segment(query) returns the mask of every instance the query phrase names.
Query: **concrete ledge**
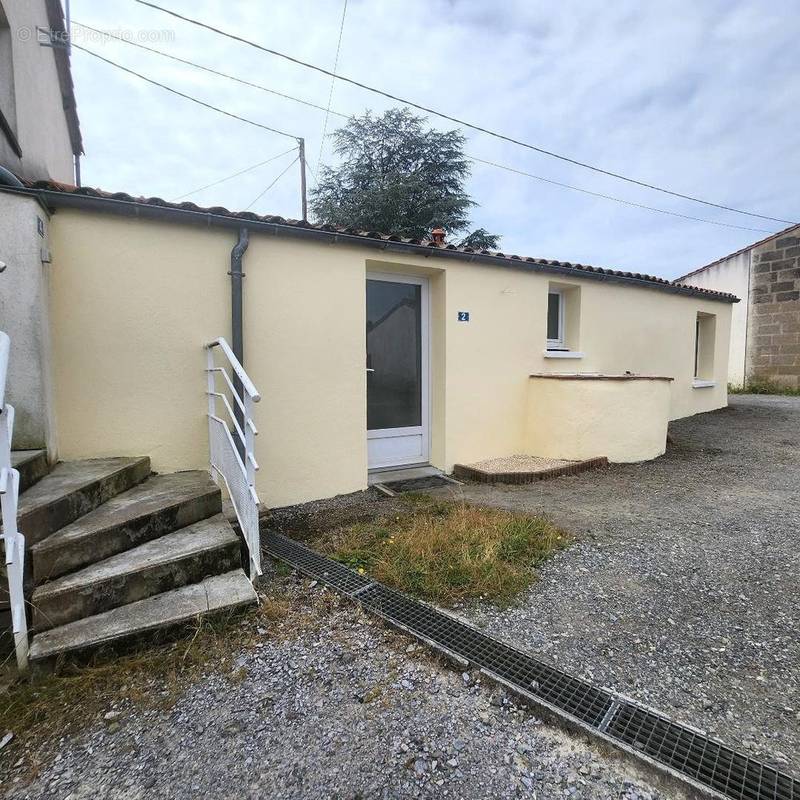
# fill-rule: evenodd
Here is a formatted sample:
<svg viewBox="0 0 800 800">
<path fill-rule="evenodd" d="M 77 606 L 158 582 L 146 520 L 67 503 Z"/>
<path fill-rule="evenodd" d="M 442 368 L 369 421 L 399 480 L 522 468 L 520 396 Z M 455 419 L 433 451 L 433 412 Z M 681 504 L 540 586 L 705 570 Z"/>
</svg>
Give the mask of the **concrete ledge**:
<svg viewBox="0 0 800 800">
<path fill-rule="evenodd" d="M 646 380 L 673 381 L 673 377 L 665 376 L 629 373 L 619 374 L 585 373 L 533 373 L 529 375 L 530 378 L 541 379 L 570 380 L 597 381 L 623 381 Z"/>
<path fill-rule="evenodd" d="M 453 474 L 458 479 L 490 484 L 499 483 L 517 485 L 521 485 L 562 476 L 578 474 L 593 469 L 608 466 L 608 460 L 605 456 L 601 456 L 543 470 L 528 472 L 505 472 L 497 473 L 485 471 L 468 465 L 454 464 Z"/>
</svg>

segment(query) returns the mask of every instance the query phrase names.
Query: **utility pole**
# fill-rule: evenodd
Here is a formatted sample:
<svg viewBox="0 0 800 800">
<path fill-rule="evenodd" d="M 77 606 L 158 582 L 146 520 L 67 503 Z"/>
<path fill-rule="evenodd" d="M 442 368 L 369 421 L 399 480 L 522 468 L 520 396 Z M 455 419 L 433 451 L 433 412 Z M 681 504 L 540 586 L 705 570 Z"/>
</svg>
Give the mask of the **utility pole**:
<svg viewBox="0 0 800 800">
<path fill-rule="evenodd" d="M 306 176 L 305 138 L 298 138 L 301 186 L 301 200 L 302 220 L 307 222 L 307 199 Z"/>
</svg>

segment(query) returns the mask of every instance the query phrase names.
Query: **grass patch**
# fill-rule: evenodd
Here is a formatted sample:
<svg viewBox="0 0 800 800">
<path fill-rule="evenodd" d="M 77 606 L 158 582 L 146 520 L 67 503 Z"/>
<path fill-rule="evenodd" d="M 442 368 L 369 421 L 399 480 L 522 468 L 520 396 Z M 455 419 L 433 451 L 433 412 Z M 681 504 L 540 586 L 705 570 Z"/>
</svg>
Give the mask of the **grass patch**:
<svg viewBox="0 0 800 800">
<path fill-rule="evenodd" d="M 795 389 L 784 386 L 768 381 L 752 381 L 743 386 L 737 386 L 732 384 L 728 384 L 728 394 L 736 395 L 741 394 L 774 395 L 789 396 L 800 396 L 800 388 Z"/>
<path fill-rule="evenodd" d="M 403 495 L 403 507 L 397 514 L 339 528 L 322 535 L 315 545 L 337 560 L 390 586 L 448 607 L 460 601 L 480 597 L 504 606 L 535 579 L 537 566 L 551 554 L 569 543 L 571 537 L 544 517 L 433 499 L 427 495 Z"/>
</svg>

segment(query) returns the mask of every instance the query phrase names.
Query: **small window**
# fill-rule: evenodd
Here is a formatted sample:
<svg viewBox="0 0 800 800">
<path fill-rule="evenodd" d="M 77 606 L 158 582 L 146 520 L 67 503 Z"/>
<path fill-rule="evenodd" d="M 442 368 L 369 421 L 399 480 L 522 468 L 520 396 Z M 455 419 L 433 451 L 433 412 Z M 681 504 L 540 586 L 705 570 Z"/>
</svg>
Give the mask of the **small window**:
<svg viewBox="0 0 800 800">
<path fill-rule="evenodd" d="M 694 380 L 709 381 L 714 381 L 714 360 L 716 315 L 699 312 L 696 317 L 695 326 L 694 371 Z"/>
<path fill-rule="evenodd" d="M 562 291 L 558 290 L 550 290 L 548 294 L 547 323 L 547 349 L 557 350 L 561 349 L 565 349 L 565 344 L 564 296 Z"/>
</svg>

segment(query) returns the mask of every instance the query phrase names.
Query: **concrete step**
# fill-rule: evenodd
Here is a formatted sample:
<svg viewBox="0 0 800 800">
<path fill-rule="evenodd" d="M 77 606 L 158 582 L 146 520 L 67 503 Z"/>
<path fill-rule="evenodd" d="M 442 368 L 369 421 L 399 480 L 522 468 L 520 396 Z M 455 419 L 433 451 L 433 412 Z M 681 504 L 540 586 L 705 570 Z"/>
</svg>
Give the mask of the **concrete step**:
<svg viewBox="0 0 800 800">
<path fill-rule="evenodd" d="M 26 545 L 31 546 L 41 541 L 57 530 L 93 510 L 116 495 L 145 480 L 150 472 L 150 460 L 146 457 L 132 458 L 122 457 L 71 461 L 57 464 L 50 473 L 29 489 L 20 495 L 18 511 L 18 523 L 20 531 L 26 536 Z"/>
<path fill-rule="evenodd" d="M 34 581 L 37 585 L 112 556 L 219 513 L 221 509 L 221 493 L 206 471 L 191 471 L 151 477 L 145 482 L 114 497 L 99 507 L 56 532 L 32 548 L 31 555 Z"/>
<path fill-rule="evenodd" d="M 66 653 L 81 651 L 133 637 L 161 628 L 188 622 L 204 614 L 226 610 L 257 603 L 257 596 L 247 577 L 240 568 L 222 575 L 215 575 L 195 584 L 185 586 L 84 619 L 69 623 L 34 636 L 29 657 L 32 662 L 41 663 Z"/>
<path fill-rule="evenodd" d="M 239 538 L 222 514 L 217 515 L 156 539 L 70 574 L 44 584 L 34 590 L 31 600 L 34 630 L 42 631 L 105 612 L 189 584 L 196 583 L 211 575 L 227 572 L 241 566 Z"/>
<path fill-rule="evenodd" d="M 20 492 L 24 492 L 49 473 L 50 469 L 46 450 L 17 450 L 11 452 L 11 466 L 20 472 Z"/>
</svg>

